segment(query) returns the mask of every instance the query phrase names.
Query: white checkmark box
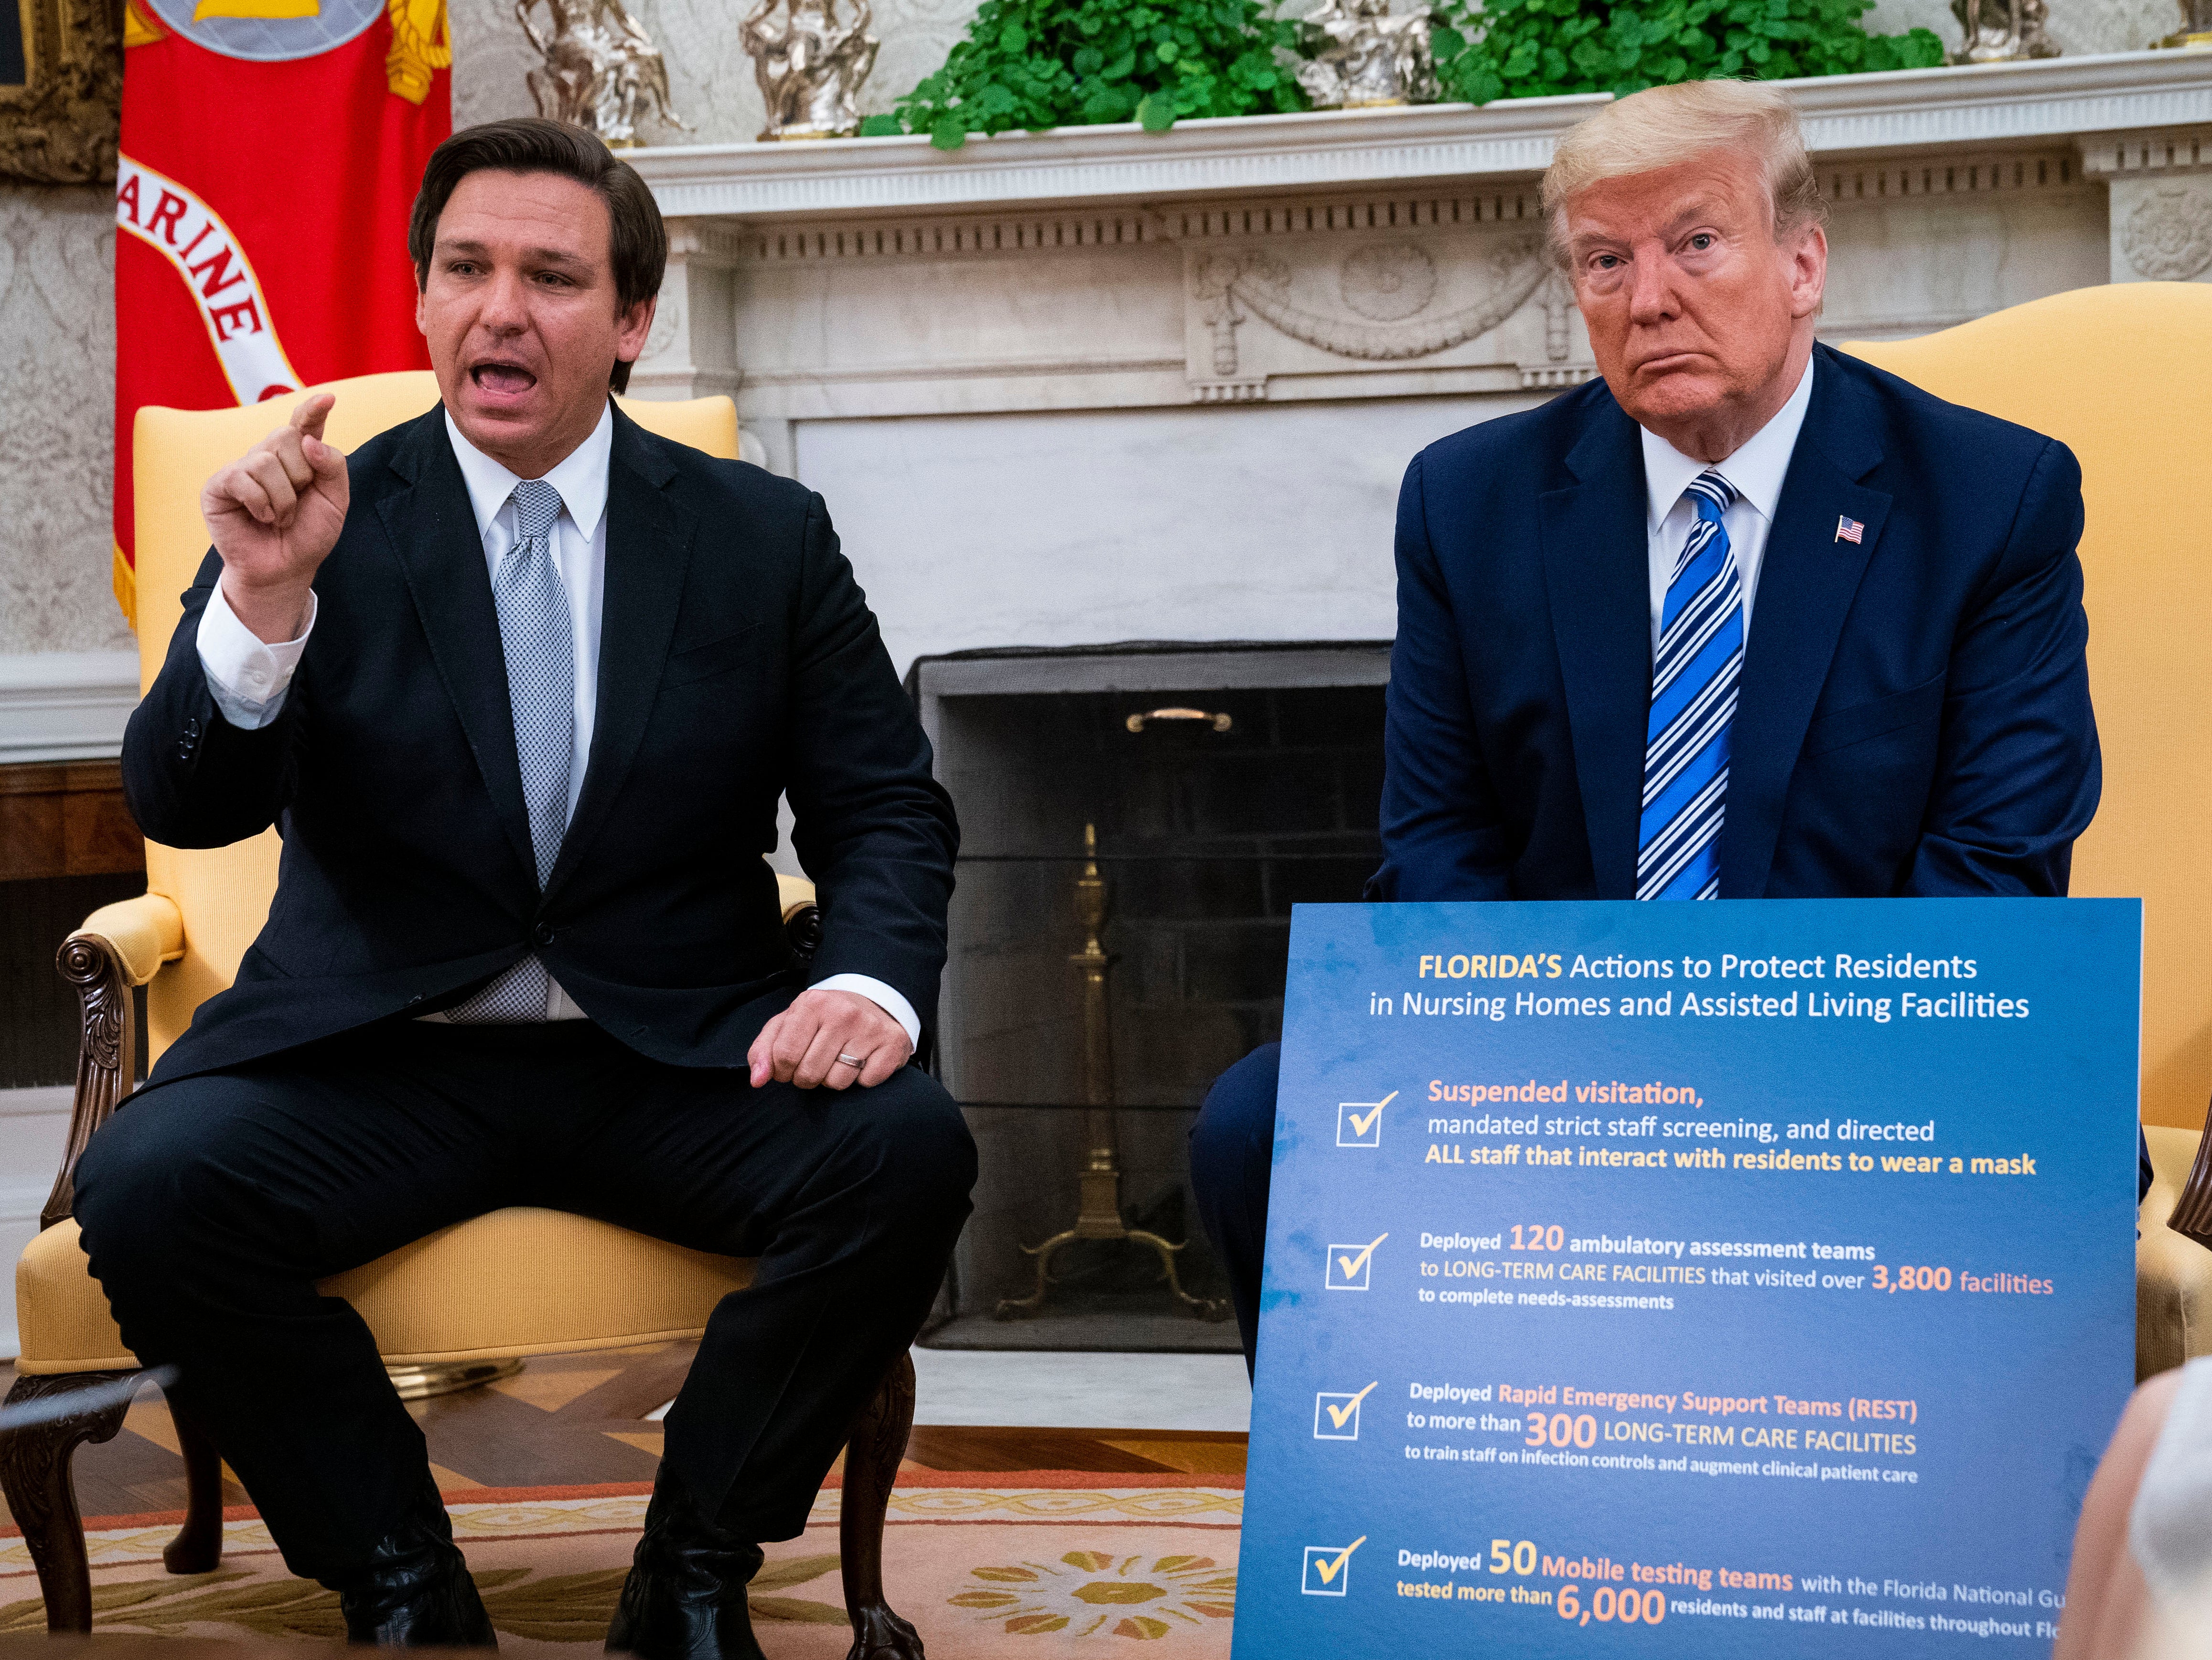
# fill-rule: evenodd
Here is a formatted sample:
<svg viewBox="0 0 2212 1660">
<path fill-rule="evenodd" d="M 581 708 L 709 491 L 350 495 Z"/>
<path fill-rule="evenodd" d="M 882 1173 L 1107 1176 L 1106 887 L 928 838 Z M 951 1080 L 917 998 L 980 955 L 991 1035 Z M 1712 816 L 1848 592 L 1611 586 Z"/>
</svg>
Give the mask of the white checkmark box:
<svg viewBox="0 0 2212 1660">
<path fill-rule="evenodd" d="M 1379 1385 L 1372 1383 L 1357 1392 L 1316 1392 L 1314 1438 L 1326 1440 L 1356 1441 L 1359 1438 L 1359 1408 L 1365 1396 Z"/>
<path fill-rule="evenodd" d="M 1348 1565 L 1351 1556 L 1366 1539 L 1364 1535 L 1346 1547 L 1312 1546 L 1304 1547 L 1302 1590 L 1305 1595 L 1342 1597 L 1346 1594 L 1349 1580 Z"/>
<path fill-rule="evenodd" d="M 1364 1292 L 1369 1289 L 1374 1250 L 1389 1237 L 1386 1233 L 1366 1243 L 1330 1243 L 1325 1274 L 1325 1289 Z"/>
<path fill-rule="evenodd" d="M 1395 1091 L 1378 1102 L 1340 1102 L 1336 1142 L 1339 1147 L 1379 1148 L 1384 1110 L 1399 1092 Z"/>
</svg>

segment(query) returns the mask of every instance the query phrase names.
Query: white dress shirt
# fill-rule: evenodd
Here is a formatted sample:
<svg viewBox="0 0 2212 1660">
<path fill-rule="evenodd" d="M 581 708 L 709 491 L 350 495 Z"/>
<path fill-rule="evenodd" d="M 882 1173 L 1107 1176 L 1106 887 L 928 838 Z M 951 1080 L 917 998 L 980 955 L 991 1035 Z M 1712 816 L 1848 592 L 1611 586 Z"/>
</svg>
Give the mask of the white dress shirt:
<svg viewBox="0 0 2212 1660">
<path fill-rule="evenodd" d="M 544 476 L 562 498 L 550 549 L 568 605 L 575 657 L 574 733 L 569 775 L 568 808 L 572 817 L 585 779 L 595 719 L 606 556 L 605 508 L 613 427 L 611 404 L 585 442 Z M 235 618 L 219 581 L 203 613 L 197 646 L 212 696 L 226 721 L 245 730 L 257 729 L 277 718 L 318 612 L 313 593 L 305 626 L 297 640 L 274 645 L 263 642 Z M 469 495 L 491 576 L 514 541 L 515 511 L 512 494 L 520 477 L 470 443 L 447 414 L 447 429 Z M 878 1005 L 905 1030 L 910 1043 L 919 1043 L 920 1022 L 910 1003 L 895 988 L 867 976 L 842 974 L 828 977 L 813 988 L 852 991 Z M 547 1019 L 584 1018 L 583 1013 L 556 981 L 550 986 Z"/>
<path fill-rule="evenodd" d="M 1719 463 L 1706 463 L 1686 455 L 1648 429 L 1639 429 L 1648 494 L 1648 539 L 1651 641 L 1656 655 L 1666 593 L 1697 514 L 1685 494 L 1690 483 L 1709 468 L 1720 473 L 1739 494 L 1722 521 L 1739 570 L 1746 642 L 1765 548 L 1791 457 L 1809 404 L 1814 370 L 1809 358 L 1797 387 L 1778 413 L 1731 455 Z"/>
</svg>

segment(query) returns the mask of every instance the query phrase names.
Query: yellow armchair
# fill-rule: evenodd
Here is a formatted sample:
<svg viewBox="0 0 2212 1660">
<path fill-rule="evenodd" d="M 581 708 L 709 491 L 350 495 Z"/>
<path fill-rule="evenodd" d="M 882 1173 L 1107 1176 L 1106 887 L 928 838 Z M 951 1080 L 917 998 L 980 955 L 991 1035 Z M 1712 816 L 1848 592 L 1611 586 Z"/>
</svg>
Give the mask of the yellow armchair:
<svg viewBox="0 0 2212 1660">
<path fill-rule="evenodd" d="M 16 1274 L 21 1353 L 9 1402 L 78 1395 L 86 1384 L 137 1370 L 88 1268 L 70 1216 L 73 1169 L 86 1144 L 130 1088 L 134 1073 L 132 988 L 144 986 L 154 1059 L 185 1029 L 199 1002 L 232 982 L 244 952 L 265 920 L 276 883 L 278 838 L 273 830 L 227 848 L 185 851 L 148 843 L 148 893 L 94 912 L 61 948 L 60 970 L 79 990 L 83 1027 L 73 1118 L 62 1168 Z M 753 1263 L 671 1245 L 592 1219 L 537 1209 L 506 1209 L 459 1223 L 320 1285 L 356 1305 L 391 1367 L 447 1366 L 696 1336 L 721 1297 L 750 1283 Z M 143 686 L 157 674 L 207 544 L 197 502 L 204 478 L 288 418 L 299 400 L 322 390 L 338 394 L 325 436 L 348 450 L 438 402 L 433 376 L 419 372 L 358 377 L 243 409 L 200 412 L 143 409 L 136 430 L 138 630 Z M 76 1411 L 58 1397 L 58 1418 L 15 1432 L 0 1449 L 0 1481 L 36 1566 L 52 1632 L 91 1630 L 90 1589 L 82 1529 L 69 1471 L 76 1446 L 113 1436 L 125 1410 L 120 1401 Z M 903 1357 L 854 1425 L 843 1479 L 842 1571 L 857 1656 L 904 1656 L 908 1646 L 882 1596 L 880 1557 L 884 1512 L 913 1419 L 913 1368 Z M 218 1452 L 181 1416 L 175 1424 L 190 1487 L 187 1520 L 163 1559 L 172 1572 L 207 1572 L 222 1548 Z M 720 396 L 690 402 L 621 401 L 646 429 L 728 459 L 738 453 L 734 404 Z M 796 951 L 811 955 L 816 921 L 811 884 L 781 878 L 784 925 Z"/>
<path fill-rule="evenodd" d="M 2064 441 L 2082 463 L 2086 518 L 2080 551 L 2085 571 L 2091 681 L 2104 758 L 2104 794 L 2096 818 L 2075 849 L 2071 891 L 2082 896 L 2140 897 L 2145 903 L 2140 1103 L 2157 1176 L 2139 1217 L 2137 1372 L 2142 1377 L 2212 1350 L 2212 1182 L 2198 1136 L 2212 1089 L 2212 977 L 2203 970 L 2203 941 L 2212 932 L 2212 858 L 2207 858 L 2205 826 L 2212 821 L 2212 646 L 2198 620 L 2212 611 L 2212 562 L 2203 557 L 2202 435 L 2212 419 L 2212 287 L 2182 283 L 2125 283 L 2079 289 L 2018 307 L 1919 339 L 1844 348 L 1944 398 L 2020 423 Z M 1976 459 L 1960 454 L 1950 465 L 1969 471 Z"/>
</svg>

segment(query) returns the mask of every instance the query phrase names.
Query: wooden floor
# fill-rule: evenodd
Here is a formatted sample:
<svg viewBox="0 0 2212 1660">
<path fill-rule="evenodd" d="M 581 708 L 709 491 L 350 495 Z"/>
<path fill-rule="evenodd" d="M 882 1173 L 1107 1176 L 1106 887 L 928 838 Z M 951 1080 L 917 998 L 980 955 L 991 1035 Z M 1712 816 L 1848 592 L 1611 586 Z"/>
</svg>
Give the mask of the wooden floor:
<svg viewBox="0 0 2212 1660">
<path fill-rule="evenodd" d="M 646 1415 L 674 1397 L 689 1367 L 696 1346 L 685 1342 L 592 1354 L 535 1358 L 514 1378 L 410 1408 L 423 1428 L 438 1484 L 449 1493 L 473 1487 L 508 1487 L 652 1481 L 660 1455 L 663 1430 Z M 915 1430 L 907 1462 L 930 1469 L 984 1473 L 1047 1468 L 1120 1473 L 1242 1474 L 1247 1438 L 1236 1432 L 923 1426 Z M 176 1510 L 185 1503 L 182 1467 L 166 1408 L 150 1389 L 132 1409 L 112 1442 L 81 1449 L 76 1464 L 80 1508 L 87 1517 Z M 226 1502 L 248 1503 L 243 1491 L 228 1483 Z"/>
</svg>

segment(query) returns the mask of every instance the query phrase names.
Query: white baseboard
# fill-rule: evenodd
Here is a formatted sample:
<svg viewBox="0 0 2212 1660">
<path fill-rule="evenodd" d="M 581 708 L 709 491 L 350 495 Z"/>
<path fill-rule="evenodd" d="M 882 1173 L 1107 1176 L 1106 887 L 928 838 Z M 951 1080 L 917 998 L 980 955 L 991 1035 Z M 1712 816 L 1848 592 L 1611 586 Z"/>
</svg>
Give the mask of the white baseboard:
<svg viewBox="0 0 2212 1660">
<path fill-rule="evenodd" d="M 74 1091 L 70 1085 L 0 1089 L 0 1120 L 20 1116 L 40 1116 L 50 1114 L 68 1114 L 72 1108 Z M 4 1152 L 0 1152 L 0 1159 L 4 1159 Z M 4 1136 L 5 1129 L 0 1129 L 0 1136 Z"/>
<path fill-rule="evenodd" d="M 0 1359 L 13 1359 L 20 1352 L 13 1273 L 6 1271 L 39 1231 L 39 1214 L 50 1191 L 66 1137 L 74 1091 L 65 1086 L 0 1090 Z"/>
<path fill-rule="evenodd" d="M 111 758 L 120 753 L 125 725 L 139 699 L 138 660 L 135 651 L 0 654 L 0 764 Z"/>
</svg>

